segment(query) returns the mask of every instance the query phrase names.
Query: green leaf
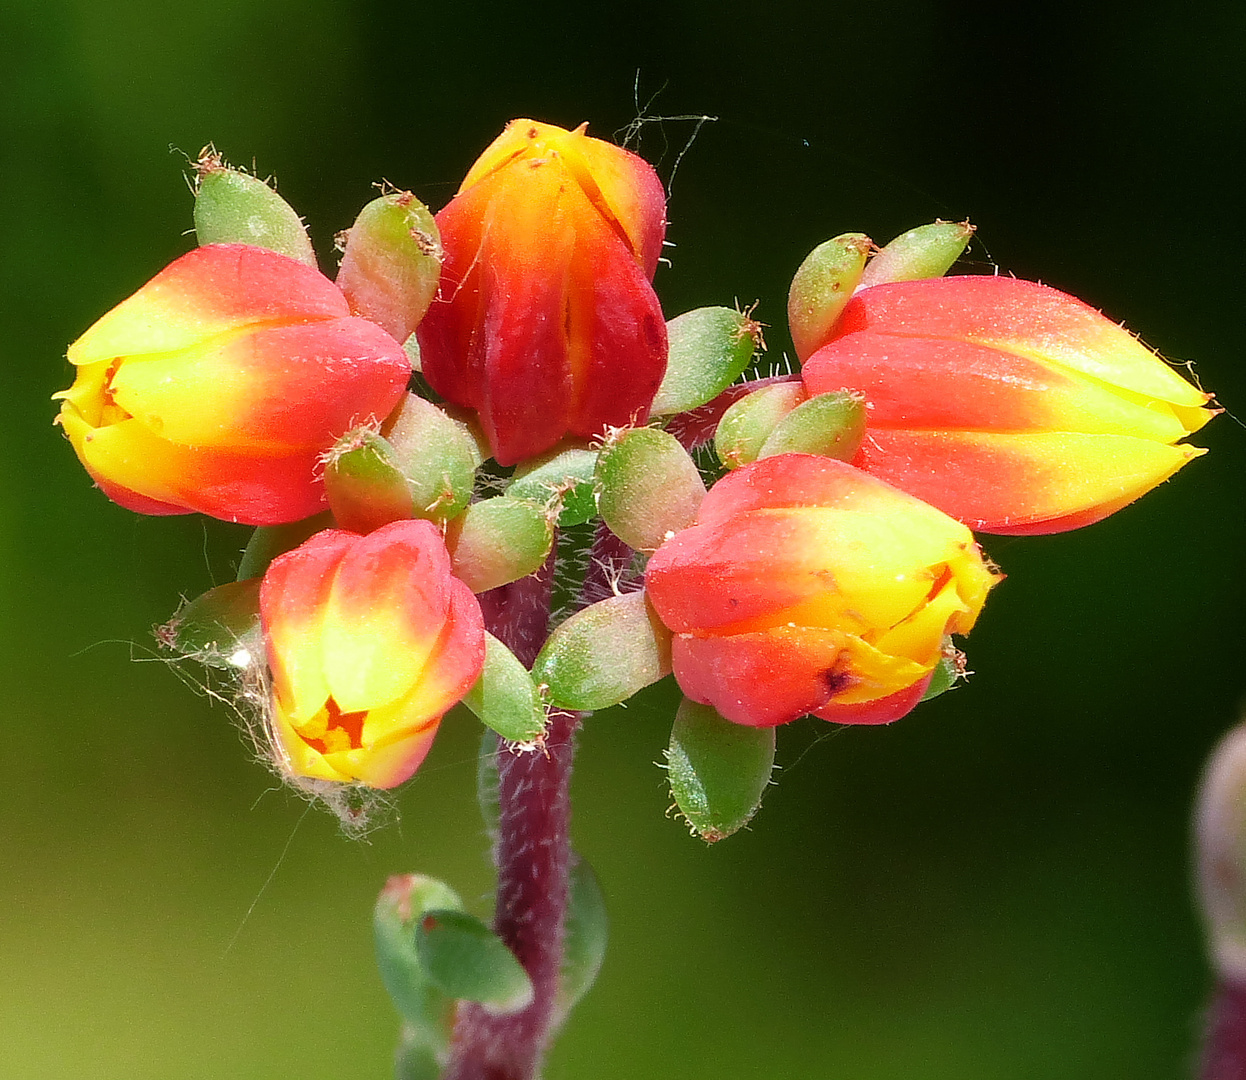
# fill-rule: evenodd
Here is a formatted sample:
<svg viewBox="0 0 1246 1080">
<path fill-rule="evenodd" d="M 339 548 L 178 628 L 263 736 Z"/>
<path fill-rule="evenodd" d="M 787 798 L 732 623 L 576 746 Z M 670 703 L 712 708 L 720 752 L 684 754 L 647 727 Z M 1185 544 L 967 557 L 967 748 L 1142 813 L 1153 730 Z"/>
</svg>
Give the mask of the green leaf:
<svg viewBox="0 0 1246 1080">
<path fill-rule="evenodd" d="M 477 1002 L 491 1012 L 508 1013 L 524 1009 L 533 1001 L 534 993 L 529 977 L 507 946 L 480 920 L 459 910 L 428 910 L 420 919 L 416 935 L 416 951 L 421 967 L 434 985 L 449 997 Z"/>
<path fill-rule="evenodd" d="M 833 329 L 859 282 L 872 244 L 868 237 L 859 233 L 847 233 L 836 237 L 816 247 L 799 267 L 790 287 L 788 302 L 788 321 L 797 355 L 802 362 L 831 338 Z"/>
<path fill-rule="evenodd" d="M 302 221 L 292 208 L 266 183 L 241 171 L 227 167 L 216 152 L 207 152 L 196 165 L 197 181 L 193 217 L 198 243 L 202 245 L 217 243 L 240 243 L 267 249 L 316 267 L 316 258 Z"/>
<path fill-rule="evenodd" d="M 451 557 L 453 572 L 475 593 L 481 593 L 527 576 L 541 567 L 553 544 L 554 528 L 544 507 L 526 500 L 503 495 L 473 503 L 449 525 L 446 538 Z"/>
<path fill-rule="evenodd" d="M 864 395 L 854 391 L 834 391 L 818 395 L 803 402 L 781 419 L 766 439 L 757 455 L 758 459 L 789 453 L 815 454 L 849 462 L 856 454 L 866 434 L 866 412 Z"/>
<path fill-rule="evenodd" d="M 562 529 L 591 521 L 597 514 L 594 486 L 594 476 L 598 456 L 597 451 L 571 446 L 520 464 L 516 469 L 512 483 L 507 489 L 506 495 L 546 505 L 557 505 L 560 509 L 557 523 Z"/>
<path fill-rule="evenodd" d="M 633 428 L 622 432 L 602 449 L 597 462 L 598 510 L 609 529 L 633 549 L 652 552 L 670 535 L 692 524 L 707 491 L 693 459 L 671 434 L 652 428 Z"/>
<path fill-rule="evenodd" d="M 665 416 L 693 409 L 709 401 L 731 384 L 748 366 L 758 348 L 764 348 L 760 325 L 746 314 L 724 307 L 707 307 L 685 313 L 667 323 L 669 350 L 666 372 L 650 409 L 652 416 Z"/>
<path fill-rule="evenodd" d="M 466 425 L 448 415 L 444 409 L 413 394 L 408 394 L 383 425 L 382 434 L 393 449 L 392 461 L 407 482 L 414 516 L 442 523 L 459 515 L 468 504 L 472 495 L 476 468 L 481 462 L 479 450 Z"/>
<path fill-rule="evenodd" d="M 546 726 L 545 710 L 532 677 L 507 646 L 491 634 L 486 633 L 486 652 L 483 670 L 478 680 L 463 698 L 463 703 L 486 725 L 509 742 L 530 743 L 542 737 Z"/>
<path fill-rule="evenodd" d="M 259 622 L 259 600 L 260 578 L 230 583 L 211 589 L 180 609 L 169 622 L 156 629 L 157 641 L 181 655 L 210 667 L 238 670 L 249 667 L 262 653 Z"/>
<path fill-rule="evenodd" d="M 427 1043 L 422 1034 L 405 1023 L 400 1032 L 399 1042 L 395 1055 L 395 1080 L 437 1080 L 442 1074 L 444 1061 L 434 1048 Z"/>
<path fill-rule="evenodd" d="M 569 868 L 568 906 L 566 916 L 562 963 L 560 968 L 559 987 L 551 1023 L 554 1028 L 561 1026 L 569 1013 L 593 985 L 604 960 L 608 939 L 609 922 L 605 901 L 598 878 L 588 863 L 573 852 Z"/>
<path fill-rule="evenodd" d="M 943 276 L 963 253 L 976 230 L 968 221 L 957 223 L 939 221 L 912 229 L 891 241 L 878 252 L 865 267 L 860 280 L 860 288 L 884 283 L 925 279 Z"/>
<path fill-rule="evenodd" d="M 533 664 L 533 678 L 548 689 L 550 700 L 559 707 L 577 711 L 592 711 L 618 704 L 671 672 L 671 636 L 650 608 L 642 591 L 607 598 L 572 615 L 553 632 Z"/>
<path fill-rule="evenodd" d="M 711 707 L 684 700 L 679 708 L 666 755 L 672 796 L 694 832 L 709 844 L 730 836 L 748 823 L 756 811 L 772 774 L 775 749 L 774 728 L 757 728 L 734 724 L 724 719 Z"/>
<path fill-rule="evenodd" d="M 798 381 L 771 384 L 760 388 L 732 403 L 723 415 L 716 430 L 714 442 L 716 455 L 727 469 L 734 469 L 757 460 L 766 441 L 784 417 L 793 411 L 805 397 L 804 386 Z"/>
<path fill-rule="evenodd" d="M 416 948 L 416 928 L 426 910 L 462 910 L 462 903 L 456 892 L 443 882 L 423 875 L 411 874 L 391 877 L 380 894 L 374 909 L 373 928 L 378 967 L 384 984 L 407 1029 L 407 1038 L 418 1040 L 438 1053 L 448 1044 L 449 1031 L 448 1022 L 452 1001 L 431 982 L 419 959 Z"/>
</svg>

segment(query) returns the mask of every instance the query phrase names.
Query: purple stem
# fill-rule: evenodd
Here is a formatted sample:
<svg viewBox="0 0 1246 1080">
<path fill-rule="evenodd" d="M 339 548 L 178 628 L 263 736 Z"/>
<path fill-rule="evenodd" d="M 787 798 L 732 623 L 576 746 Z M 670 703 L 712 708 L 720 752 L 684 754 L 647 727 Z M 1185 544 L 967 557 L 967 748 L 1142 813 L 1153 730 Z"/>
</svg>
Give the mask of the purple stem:
<svg viewBox="0 0 1246 1080">
<path fill-rule="evenodd" d="M 1227 976 L 1220 976 L 1207 1012 L 1207 1033 L 1199 1075 L 1200 1080 L 1246 1080 L 1246 983 Z"/>
</svg>

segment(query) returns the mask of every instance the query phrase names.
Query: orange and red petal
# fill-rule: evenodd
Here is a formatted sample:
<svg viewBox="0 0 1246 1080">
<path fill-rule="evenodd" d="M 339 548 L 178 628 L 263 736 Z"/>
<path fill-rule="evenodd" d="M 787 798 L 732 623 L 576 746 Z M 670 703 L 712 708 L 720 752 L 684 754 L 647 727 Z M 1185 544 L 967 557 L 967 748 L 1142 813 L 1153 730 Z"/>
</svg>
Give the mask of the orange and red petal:
<svg viewBox="0 0 1246 1080">
<path fill-rule="evenodd" d="M 176 260 L 143 287 L 92 325 L 69 349 L 69 361 L 78 365 L 118 357 L 178 350 L 242 326 L 313 321 L 348 316 L 350 312 L 345 298 L 332 282 L 306 264 L 265 249 L 238 244 L 203 245 Z"/>
<path fill-rule="evenodd" d="M 927 502 L 977 531 L 1004 533 L 1042 533 L 1063 531 L 1099 520 L 1146 493 L 1205 451 L 1184 445 L 1175 446 L 1118 435 L 1057 432 L 1021 434 L 901 431 L 883 429 L 871 432 L 855 461 L 861 468 Z"/>
<path fill-rule="evenodd" d="M 408 520 L 392 523 L 356 540 L 346 551 L 337 570 L 322 625 L 322 661 L 330 693 L 343 712 L 372 710 L 400 699 L 414 686 L 440 637 L 449 612 L 451 589 L 450 559 L 439 531 L 429 520 Z"/>
<path fill-rule="evenodd" d="M 911 686 L 885 697 L 866 702 L 847 704 L 833 701 L 814 711 L 813 715 L 834 723 L 848 725 L 876 725 L 889 724 L 911 712 L 921 701 L 929 686 L 932 675 L 928 675 Z"/>
<path fill-rule="evenodd" d="M 250 328 L 173 353 L 123 360 L 110 381 L 112 400 L 156 434 L 172 442 L 201 447 L 225 447 L 258 451 L 324 450 L 353 425 L 384 419 L 400 400 L 410 376 L 410 364 L 400 345 L 374 324 L 362 318 L 348 317 L 319 322 Z"/>
</svg>

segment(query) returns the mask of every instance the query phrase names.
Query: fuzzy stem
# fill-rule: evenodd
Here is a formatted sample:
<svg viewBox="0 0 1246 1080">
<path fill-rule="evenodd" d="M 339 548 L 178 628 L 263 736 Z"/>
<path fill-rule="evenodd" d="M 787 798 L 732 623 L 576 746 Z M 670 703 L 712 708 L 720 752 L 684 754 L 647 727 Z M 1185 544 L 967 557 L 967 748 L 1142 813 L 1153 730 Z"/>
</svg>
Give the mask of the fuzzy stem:
<svg viewBox="0 0 1246 1080">
<path fill-rule="evenodd" d="M 1200 1080 L 1246 1080 L 1246 982 L 1227 976 L 1220 976 L 1208 1009 L 1206 1038 L 1199 1075 Z"/>
<path fill-rule="evenodd" d="M 569 784 L 578 714 L 558 711 L 550 716 L 544 752 L 512 752 L 499 744 L 499 830 L 494 854 L 498 875 L 494 929 L 527 970 L 535 991 L 532 1004 L 518 1013 L 496 1016 L 477 1004 L 463 1003 L 456 1018 L 450 1059 L 442 1080 L 532 1080 L 537 1076 L 550 1034 L 550 1022 L 558 990 L 568 882 L 570 800 Z M 553 556 L 537 574 L 480 596 L 488 628 L 529 668 L 547 636 L 553 567 Z"/>
</svg>

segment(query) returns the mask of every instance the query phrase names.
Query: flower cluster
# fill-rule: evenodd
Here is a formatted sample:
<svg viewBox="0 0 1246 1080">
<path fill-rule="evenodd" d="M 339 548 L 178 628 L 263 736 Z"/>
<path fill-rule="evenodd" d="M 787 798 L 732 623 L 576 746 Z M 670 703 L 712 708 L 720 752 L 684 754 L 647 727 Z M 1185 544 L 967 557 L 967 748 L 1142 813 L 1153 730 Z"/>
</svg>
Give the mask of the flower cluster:
<svg viewBox="0 0 1246 1080">
<path fill-rule="evenodd" d="M 672 672 L 685 696 L 730 725 L 764 730 L 808 714 L 841 724 L 884 724 L 902 716 L 957 672 L 952 635 L 968 634 L 999 577 L 970 532 L 1041 533 L 1081 527 L 1124 507 L 1203 452 L 1181 441 L 1211 419 L 1210 398 L 1104 315 L 1050 287 L 999 277 L 944 277 L 973 230 L 942 223 L 906 234 L 880 252 L 860 233 L 823 243 L 798 270 L 788 305 L 800 376 L 739 385 L 759 337 L 758 324 L 728 309 L 704 309 L 665 323 L 652 283 L 666 228 L 663 186 L 638 156 L 574 130 L 518 119 L 479 157 L 453 199 L 434 217 L 410 193 L 389 193 L 368 206 L 348 234 L 337 283 L 319 274 L 297 214 L 247 177 L 211 198 L 252 198 L 271 251 L 220 231 L 235 216 L 195 212 L 204 245 L 183 256 L 96 323 L 68 351 L 78 373 L 57 418 L 90 476 L 115 503 L 145 514 L 201 513 L 264 527 L 300 522 L 330 507 L 336 518 L 283 533 L 261 529 L 243 574 L 262 575 L 252 613 L 265 647 L 273 757 L 290 776 L 384 788 L 403 782 L 420 765 L 443 715 L 461 699 L 508 740 L 540 742 L 546 707 L 597 708 Z M 531 672 L 494 636 L 473 592 L 509 587 L 551 560 L 555 529 L 599 516 L 621 547 L 650 555 L 644 574 L 618 563 L 622 594 L 585 607 L 551 635 Z M 712 438 L 726 473 L 708 489 L 687 451 Z M 481 499 L 475 472 L 491 456 L 507 490 Z M 501 593 L 485 605 L 491 629 L 506 637 Z M 407 392 L 426 383 L 435 402 Z"/>
</svg>

